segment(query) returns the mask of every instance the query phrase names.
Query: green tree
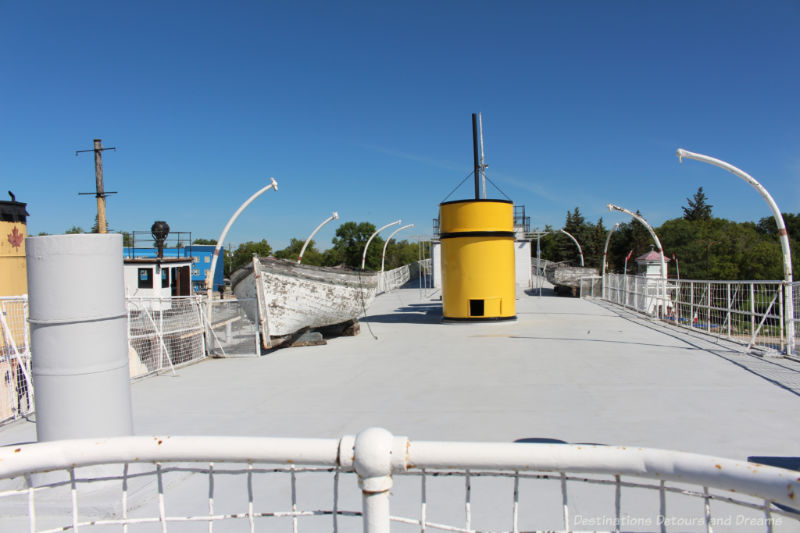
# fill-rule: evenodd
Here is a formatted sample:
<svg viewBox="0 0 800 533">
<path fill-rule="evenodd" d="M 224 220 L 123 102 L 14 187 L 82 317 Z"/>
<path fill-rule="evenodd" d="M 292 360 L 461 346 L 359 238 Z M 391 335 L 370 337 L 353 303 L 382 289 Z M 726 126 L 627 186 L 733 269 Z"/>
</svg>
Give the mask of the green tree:
<svg viewBox="0 0 800 533">
<path fill-rule="evenodd" d="M 292 238 L 289 245 L 285 248 L 275 252 L 275 257 L 279 259 L 284 259 L 297 261 L 305 241 L 300 239 Z M 308 265 L 321 266 L 323 263 L 323 254 L 315 248 L 315 243 L 312 239 L 309 244 L 304 253 L 302 263 Z"/>
<path fill-rule="evenodd" d="M 123 240 L 123 247 L 129 247 L 133 246 L 133 241 L 132 234 L 129 232 L 122 231 L 124 232 L 121 232 Z"/>
<path fill-rule="evenodd" d="M 217 240 L 213 239 L 199 238 L 193 240 L 192 244 L 197 245 L 215 245 L 217 244 Z"/>
<path fill-rule="evenodd" d="M 419 247 L 418 243 L 405 240 L 399 241 L 391 240 L 386 248 L 385 265 L 385 270 L 391 270 L 415 262 L 419 259 Z M 382 252 L 382 248 L 378 251 Z M 370 243 L 370 248 L 373 246 Z"/>
<path fill-rule="evenodd" d="M 272 252 L 272 248 L 265 239 L 258 242 L 250 241 L 240 244 L 238 248 L 232 254 L 229 270 L 229 274 L 234 271 L 252 261 L 253 256 L 256 255 L 263 257 L 269 256 Z"/>
<path fill-rule="evenodd" d="M 711 209 L 713 206 L 707 203 L 707 198 L 703 191 L 703 187 L 699 187 L 698 190 L 691 199 L 687 197 L 687 207 L 682 207 L 683 213 L 683 217 L 687 220 L 709 220 L 711 217 Z"/>
<path fill-rule="evenodd" d="M 580 265 L 580 253 L 583 252 L 584 266 L 600 268 L 602 264 L 603 249 L 607 232 L 601 217 L 596 224 L 587 222 L 577 206 L 572 212 L 567 212 L 565 224 L 563 229 L 577 240 L 581 248 L 580 252 L 573 241 L 559 230 L 554 230 L 549 226 L 545 226 L 545 231 L 552 231 L 547 237 L 543 237 L 540 243 L 542 258 L 554 261 L 565 261 L 575 265 Z M 535 256 L 535 247 L 531 253 Z"/>
<path fill-rule="evenodd" d="M 782 213 L 782 215 L 788 235 L 792 260 L 792 269 L 795 281 L 800 278 L 800 213 L 795 214 L 789 213 Z M 760 219 L 757 225 L 757 231 L 766 237 L 774 243 L 777 243 L 781 254 L 781 262 L 783 261 L 782 254 L 777 227 L 774 217 L 771 216 Z M 779 276 L 773 279 L 783 279 L 784 275 L 782 270 Z"/>
<path fill-rule="evenodd" d="M 337 261 L 333 264 L 344 264 L 352 268 L 360 268 L 363 251 L 368 239 L 375 231 L 375 227 L 372 223 L 366 222 L 357 223 L 351 221 L 343 224 L 337 228 L 335 236 L 332 240 L 333 245 L 331 253 L 326 255 L 325 265 L 331 265 L 327 261 Z M 365 268 L 375 270 L 380 269 L 381 255 L 384 240 L 377 236 L 371 242 L 367 255 Z"/>
<path fill-rule="evenodd" d="M 65 234 L 82 234 L 86 232 L 79 226 L 77 226 L 73 225 L 73 226 L 65 231 Z"/>
</svg>

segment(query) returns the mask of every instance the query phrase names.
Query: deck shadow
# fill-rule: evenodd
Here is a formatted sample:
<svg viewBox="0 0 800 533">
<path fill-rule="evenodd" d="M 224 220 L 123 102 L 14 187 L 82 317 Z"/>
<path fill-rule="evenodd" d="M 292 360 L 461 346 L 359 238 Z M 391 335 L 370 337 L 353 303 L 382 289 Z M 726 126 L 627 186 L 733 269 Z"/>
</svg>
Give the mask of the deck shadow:
<svg viewBox="0 0 800 533">
<path fill-rule="evenodd" d="M 420 324 L 437 324 L 441 322 L 443 317 L 441 305 L 421 304 L 410 304 L 406 306 L 398 308 L 392 313 L 388 314 L 370 315 L 360 318 L 360 322 L 371 323 L 397 323 Z"/>
<path fill-rule="evenodd" d="M 557 296 L 554 292 L 552 288 L 541 288 L 541 297 L 555 297 Z M 526 295 L 531 296 L 539 296 L 540 289 L 536 288 L 532 288 L 530 289 L 526 289 L 523 291 Z"/>
</svg>

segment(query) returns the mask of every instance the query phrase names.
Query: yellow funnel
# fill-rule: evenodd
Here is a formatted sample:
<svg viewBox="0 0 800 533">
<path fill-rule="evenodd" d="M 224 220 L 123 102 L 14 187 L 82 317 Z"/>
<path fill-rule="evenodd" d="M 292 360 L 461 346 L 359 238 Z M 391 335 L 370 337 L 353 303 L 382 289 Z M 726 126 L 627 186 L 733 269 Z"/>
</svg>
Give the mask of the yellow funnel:
<svg viewBox="0 0 800 533">
<path fill-rule="evenodd" d="M 511 201 L 497 200 L 462 200 L 440 203 L 440 234 L 442 253 L 442 287 L 443 315 L 445 321 L 464 321 L 515 320 L 515 261 L 513 221 L 513 205 Z"/>
</svg>

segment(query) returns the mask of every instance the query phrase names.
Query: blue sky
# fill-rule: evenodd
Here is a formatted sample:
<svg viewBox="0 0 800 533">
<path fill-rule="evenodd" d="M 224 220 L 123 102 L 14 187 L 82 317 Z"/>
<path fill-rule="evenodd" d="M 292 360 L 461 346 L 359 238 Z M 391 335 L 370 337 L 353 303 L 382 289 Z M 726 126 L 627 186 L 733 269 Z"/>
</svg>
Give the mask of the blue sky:
<svg viewBox="0 0 800 533">
<path fill-rule="evenodd" d="M 524 204 L 534 226 L 562 226 L 567 212 L 577 206 L 590 222 L 602 217 L 607 226 L 627 219 L 604 208 L 610 202 L 642 213 L 654 226 L 680 215 L 687 198 L 703 185 L 716 216 L 744 222 L 771 215 L 766 204 L 749 185 L 721 169 L 691 160 L 680 164 L 674 154 L 678 147 L 723 159 L 750 173 L 768 189 L 784 212 L 800 213 L 800 1 L 538 2 L 407 1 L 403 2 L 15 2 L 0 0 L 0 182 L 29 207 L 29 232 L 60 233 L 75 224 L 90 229 L 96 212 L 94 198 L 77 194 L 95 188 L 92 154 L 75 155 L 75 150 L 91 148 L 94 137 L 118 149 L 104 155 L 106 190 L 120 192 L 107 200 L 109 225 L 116 230 L 147 230 L 155 219 L 165 219 L 175 231 L 191 231 L 194 237 L 216 238 L 235 208 L 274 176 L 280 185 L 254 202 L 232 227 L 227 243 L 266 239 L 277 249 L 294 237 L 304 238 L 335 209 L 342 218 L 317 234 L 320 249 L 328 248 L 338 222 L 353 220 L 382 225 L 399 218 L 416 226 L 396 237 L 428 236 L 440 202 L 472 169 L 471 112 L 483 113 L 487 176 L 518 204 Z M 449 199 L 471 197 L 469 181 Z"/>
</svg>

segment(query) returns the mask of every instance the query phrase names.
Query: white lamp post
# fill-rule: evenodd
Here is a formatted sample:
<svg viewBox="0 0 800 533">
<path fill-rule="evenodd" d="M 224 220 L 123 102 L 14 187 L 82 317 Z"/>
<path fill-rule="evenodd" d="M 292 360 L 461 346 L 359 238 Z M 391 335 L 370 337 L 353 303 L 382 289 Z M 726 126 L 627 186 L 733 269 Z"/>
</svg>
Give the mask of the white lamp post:
<svg viewBox="0 0 800 533">
<path fill-rule="evenodd" d="M 235 221 L 244 209 L 248 206 L 259 196 L 268 190 L 274 188 L 277 192 L 277 182 L 272 176 L 270 179 L 271 183 L 255 193 L 242 204 L 239 207 L 230 218 L 220 235 L 213 253 L 209 275 L 206 280 L 207 294 L 209 302 L 209 310 L 211 307 L 210 302 L 212 297 L 213 289 L 213 281 L 218 257 L 225 238 L 230 228 Z M 210 310 L 209 315 L 210 318 Z"/>
<path fill-rule="evenodd" d="M 305 242 L 300 252 L 297 262 L 299 265 L 302 261 L 303 255 L 307 247 L 314 236 L 324 225 L 331 221 L 339 218 L 338 212 L 333 212 L 331 216 L 326 219 L 316 227 L 316 228 L 309 236 Z"/>
<path fill-rule="evenodd" d="M 365 267 L 365 261 L 368 247 L 371 242 L 375 236 L 383 230 L 391 226 L 400 224 L 401 220 L 397 220 L 385 225 L 380 228 L 373 233 L 369 238 L 363 250 L 361 267 L 362 271 Z"/>
<path fill-rule="evenodd" d="M 213 282 L 217 263 L 217 259 L 225 238 L 232 225 L 245 208 L 251 204 L 256 198 L 268 190 L 274 188 L 277 192 L 278 186 L 277 181 L 271 176 L 270 184 L 264 187 L 255 193 L 242 204 L 232 215 L 223 229 L 220 235 L 213 253 L 209 274 L 206 279 L 207 293 L 207 327 L 212 328 L 212 308 Z"/>
<path fill-rule="evenodd" d="M 566 235 L 575 243 L 578 248 L 579 253 L 580 257 L 580 263 L 583 268 L 584 264 L 584 258 L 580 244 L 574 236 L 562 229 L 560 231 L 564 234 Z"/>
<path fill-rule="evenodd" d="M 385 255 L 387 247 L 391 239 L 399 232 L 406 229 L 410 228 L 414 226 L 414 224 L 408 224 L 408 225 L 401 227 L 397 229 L 392 233 L 388 237 L 384 244 L 382 255 L 381 270 L 382 273 L 384 270 Z"/>
<path fill-rule="evenodd" d="M 793 281 L 791 255 L 788 233 L 780 210 L 771 195 L 760 183 L 747 173 L 736 167 L 726 162 L 709 156 L 678 149 L 676 154 L 681 163 L 684 157 L 714 165 L 730 172 L 750 184 L 762 197 L 770 207 L 776 224 L 783 253 L 784 271 L 784 309 L 787 337 L 787 352 L 790 356 L 795 350 L 795 340 L 794 309 L 792 285 Z"/>
<path fill-rule="evenodd" d="M 667 273 L 665 260 L 662 245 L 654 230 L 641 215 L 639 215 L 627 209 L 611 204 L 607 204 L 609 211 L 616 210 L 627 214 L 634 218 L 645 226 L 645 227 L 651 235 L 658 249 L 661 267 L 662 289 L 662 300 L 664 307 L 664 313 L 666 313 L 666 287 Z"/>
</svg>

